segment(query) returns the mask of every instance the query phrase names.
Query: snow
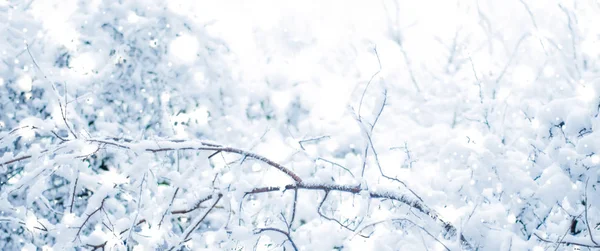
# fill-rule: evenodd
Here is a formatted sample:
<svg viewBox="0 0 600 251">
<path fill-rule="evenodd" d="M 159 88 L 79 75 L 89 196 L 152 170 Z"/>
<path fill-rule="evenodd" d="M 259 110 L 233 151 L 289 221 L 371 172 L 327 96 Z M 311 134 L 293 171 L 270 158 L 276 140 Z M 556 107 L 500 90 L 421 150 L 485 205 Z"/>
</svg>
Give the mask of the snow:
<svg viewBox="0 0 600 251">
<path fill-rule="evenodd" d="M 193 36 L 190 34 L 181 34 L 169 44 L 169 46 L 174 62 L 184 64 L 188 64 L 193 62 L 196 58 L 196 54 L 198 53 L 198 42 L 195 36 Z"/>
<path fill-rule="evenodd" d="M 76 72 L 84 75 L 93 73 L 93 70 L 97 69 L 96 68 L 98 63 L 102 63 L 101 56 L 90 52 L 84 52 L 86 53 L 81 53 L 76 55 L 76 56 L 71 59 L 70 64 L 71 69 Z"/>
<path fill-rule="evenodd" d="M 96 229 L 86 238 L 85 242 L 91 245 L 99 245 L 105 242 L 107 237 L 106 233 L 103 232 L 97 229 Z"/>
<path fill-rule="evenodd" d="M 529 67 L 526 65 L 519 65 L 514 68 L 514 69 L 512 73 L 514 84 L 515 82 L 514 86 L 522 88 L 525 88 L 533 84 L 537 74 Z"/>
<path fill-rule="evenodd" d="M 25 74 L 18 79 L 16 84 L 19 89 L 24 92 L 30 92 L 32 89 L 32 79 L 30 75 Z"/>
<path fill-rule="evenodd" d="M 346 1 L 256 2 L 131 1 L 2 1 L 3 39 L 0 43 L 5 63 L 0 65 L 0 197 L 2 202 L 0 229 L 18 238 L 0 241 L 0 249 L 75 249 L 106 241 L 113 249 L 163 249 L 182 240 L 182 231 L 191 230 L 186 247 L 199 250 L 278 249 L 293 249 L 286 232 L 300 250 L 386 250 L 447 250 L 438 240 L 452 250 L 470 250 L 440 223 L 448 222 L 479 250 L 543 250 L 569 247 L 539 240 L 534 232 L 552 241 L 562 238 L 573 217 L 588 209 L 590 223 L 597 223 L 600 198 L 596 194 L 600 148 L 598 106 L 600 87 L 597 59 L 598 7 L 591 2 L 554 4 L 542 1 L 493 2 L 388 0 L 381 2 Z M 241 153 L 203 150 L 207 142 L 239 149 L 270 159 L 254 159 Z M 389 220 L 364 230 L 373 236 L 366 239 L 339 224 L 360 228 L 382 220 Z M 588 232 L 568 233 L 564 240 L 592 243 Z M 369 198 L 377 193 L 416 201 L 414 205 L 387 198 Z M 302 183 L 272 165 L 274 161 L 302 179 Z M 257 227 L 273 227 L 284 232 L 268 231 L 256 235 Z M 295 190 L 285 187 L 309 184 L 320 188 Z M 330 187 L 343 184 L 348 191 L 330 191 Z M 206 214 L 196 230 L 190 227 Z M 224 196 L 211 208 L 219 193 Z M 22 227 L 36 234 L 14 230 Z M 324 219 L 319 212 L 340 222 Z M 45 234 L 40 223 L 52 230 Z M 431 216 L 420 211 L 433 209 Z M 361 193 L 352 188 L 360 183 Z"/>
<path fill-rule="evenodd" d="M 37 250 L 35 245 L 31 243 L 26 243 L 28 244 L 25 244 L 23 248 L 22 247 L 21 251 L 33 251 Z"/>
</svg>

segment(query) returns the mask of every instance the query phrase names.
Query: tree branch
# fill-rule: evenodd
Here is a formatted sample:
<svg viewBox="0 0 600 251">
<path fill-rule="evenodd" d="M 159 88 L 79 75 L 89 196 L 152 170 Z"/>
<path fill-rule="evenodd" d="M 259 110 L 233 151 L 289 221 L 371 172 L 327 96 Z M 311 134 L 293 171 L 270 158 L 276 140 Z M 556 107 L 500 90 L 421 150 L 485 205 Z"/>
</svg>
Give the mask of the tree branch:
<svg viewBox="0 0 600 251">
<path fill-rule="evenodd" d="M 600 245 L 592 245 L 581 243 L 568 241 L 556 240 L 558 241 L 553 241 L 543 238 L 536 233 L 532 234 L 537 237 L 540 241 L 548 243 L 552 243 L 562 245 L 575 245 L 590 248 L 600 248 Z"/>
<path fill-rule="evenodd" d="M 171 145 L 171 147 L 144 147 L 144 151 L 155 153 L 168 151 L 181 150 L 216 151 L 234 153 L 261 161 L 281 171 L 290 177 L 297 183 L 301 183 L 302 179 L 295 173 L 286 167 L 267 158 L 261 155 L 236 148 L 223 146 L 216 144 L 204 142 L 167 141 L 157 142 L 158 145 Z M 135 148 L 135 145 L 128 145 L 107 140 L 89 139 L 88 142 L 102 143 L 125 149 L 130 149 Z M 178 146 L 177 143 L 186 143 L 182 146 Z M 198 145 L 196 146 L 190 146 L 192 145 Z"/>
<path fill-rule="evenodd" d="M 358 194 L 365 191 L 371 199 L 387 199 L 400 202 L 410 207 L 427 216 L 439 224 L 443 227 L 446 235 L 454 236 L 457 235 L 457 228 L 450 223 L 443 220 L 440 217 L 436 212 L 428 207 L 420 201 L 416 199 L 412 199 L 406 196 L 407 195 L 396 194 L 392 192 L 374 192 L 363 189 L 359 186 L 330 185 L 326 184 L 294 184 L 286 185 L 283 189 L 293 189 L 316 190 L 325 191 L 327 195 L 331 191 L 336 191 L 354 194 Z M 246 193 L 245 196 L 249 194 L 256 194 L 283 190 L 282 189 L 281 187 L 258 187 Z M 463 245 L 469 249 L 472 247 L 464 235 L 458 234 Z M 321 201 L 321 206 L 324 201 Z"/>
</svg>

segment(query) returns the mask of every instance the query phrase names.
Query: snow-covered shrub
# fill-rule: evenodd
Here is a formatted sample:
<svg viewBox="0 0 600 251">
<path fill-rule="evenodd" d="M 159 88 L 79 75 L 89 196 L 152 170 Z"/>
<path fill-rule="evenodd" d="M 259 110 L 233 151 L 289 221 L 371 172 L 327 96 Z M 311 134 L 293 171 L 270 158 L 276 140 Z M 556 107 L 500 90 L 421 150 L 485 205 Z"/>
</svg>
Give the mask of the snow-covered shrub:
<svg viewBox="0 0 600 251">
<path fill-rule="evenodd" d="M 2 63 L 0 67 L 0 249 L 5 250 L 381 250 L 499 250 L 600 249 L 599 134 L 600 99 L 598 29 L 599 6 L 592 1 L 403 1 L 348 1 L 287 3 L 276 1 L 197 2 L 193 1 L 47 1 L 0 1 Z"/>
</svg>

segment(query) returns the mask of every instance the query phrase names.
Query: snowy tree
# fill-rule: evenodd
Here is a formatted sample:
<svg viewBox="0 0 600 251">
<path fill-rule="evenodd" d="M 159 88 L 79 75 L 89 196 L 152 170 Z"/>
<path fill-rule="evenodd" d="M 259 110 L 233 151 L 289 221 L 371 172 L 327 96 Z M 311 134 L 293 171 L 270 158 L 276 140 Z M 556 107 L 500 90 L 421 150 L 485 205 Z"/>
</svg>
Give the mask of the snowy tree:
<svg viewBox="0 0 600 251">
<path fill-rule="evenodd" d="M 134 1 L 0 1 L 1 34 L 0 93 L 0 249 L 5 250 L 549 250 L 600 250 L 600 133 L 600 48 L 600 3 L 589 0 L 540 1 L 398 0 L 368 1 Z"/>
</svg>

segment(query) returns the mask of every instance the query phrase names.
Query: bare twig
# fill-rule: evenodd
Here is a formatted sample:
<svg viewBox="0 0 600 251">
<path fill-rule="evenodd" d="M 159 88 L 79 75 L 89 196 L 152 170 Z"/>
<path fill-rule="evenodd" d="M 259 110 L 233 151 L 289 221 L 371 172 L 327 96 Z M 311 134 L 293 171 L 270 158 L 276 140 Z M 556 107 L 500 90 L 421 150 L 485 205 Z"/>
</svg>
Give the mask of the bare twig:
<svg viewBox="0 0 600 251">
<path fill-rule="evenodd" d="M 68 101 L 67 96 L 68 98 L 67 86 L 65 82 L 64 87 L 64 100 L 65 104 L 64 106 L 64 110 L 62 108 L 60 101 L 59 102 L 59 106 L 61 106 L 61 111 L 64 111 L 64 112 L 64 114 L 61 114 L 63 120 L 69 131 L 76 139 L 78 138 L 70 126 L 67 121 L 68 107 Z"/>
<path fill-rule="evenodd" d="M 537 237 L 540 241 L 548 243 L 552 243 L 562 245 L 575 245 L 590 248 L 600 248 L 600 245 L 592 245 L 576 242 L 559 240 L 555 241 L 549 240 L 545 238 L 543 238 L 536 233 L 532 234 Z"/>
<path fill-rule="evenodd" d="M 218 194 L 217 198 L 213 204 L 201 218 L 197 220 L 195 224 L 192 225 L 192 227 L 188 228 L 181 241 L 176 245 L 169 249 L 170 250 L 174 250 L 179 247 L 184 243 L 188 241 L 190 236 L 192 232 L 196 230 L 197 228 L 198 227 L 217 204 L 219 202 L 223 195 L 222 194 Z"/>
<path fill-rule="evenodd" d="M 60 99 L 60 95 L 58 92 L 55 85 L 48 79 L 46 75 L 38 64 L 30 51 L 28 43 L 26 43 L 26 49 L 29 55 L 39 72 L 40 71 L 46 80 L 49 81 L 58 98 L 58 101 L 61 114 L 64 123 L 71 134 L 77 139 L 77 136 L 71 128 L 67 121 L 66 117 L 67 113 L 66 108 L 67 110 L 67 101 L 66 84 L 65 87 L 65 105 L 64 110 Z M 59 137 L 60 139 L 65 140 Z"/>
<path fill-rule="evenodd" d="M 78 229 L 78 230 L 73 241 L 76 241 L 80 234 L 82 230 L 85 225 L 91 218 L 96 213 L 101 210 L 104 204 L 104 203 L 108 197 L 105 197 L 101 202 L 100 206 L 88 215 L 84 221 Z"/>
<path fill-rule="evenodd" d="M 387 99 L 387 90 L 385 90 L 384 93 L 384 99 L 380 109 L 378 112 L 374 121 L 370 126 L 370 128 L 366 133 L 369 138 L 371 133 L 372 134 L 375 127 L 386 105 Z M 361 172 L 361 177 L 364 177 L 364 173 L 366 168 L 366 164 L 368 155 L 369 144 L 368 143 L 366 147 L 365 145 L 363 164 Z M 356 119 L 363 128 L 364 126 L 363 121 L 359 113 Z"/>
<path fill-rule="evenodd" d="M 74 183 L 73 190 L 71 198 L 71 202 L 69 208 L 69 213 L 72 213 L 73 211 L 74 201 L 76 194 L 78 181 L 79 179 L 79 172 L 78 175 Z"/>
<path fill-rule="evenodd" d="M 361 171 L 361 178 L 364 177 L 365 170 L 366 170 L 367 161 L 369 146 L 367 143 L 367 146 L 365 146 L 363 161 Z"/>
<path fill-rule="evenodd" d="M 147 173 L 144 173 L 144 174 L 139 187 L 139 196 L 137 200 L 137 208 L 135 216 L 131 226 L 129 230 L 128 235 L 126 239 L 126 241 L 130 241 L 128 240 L 130 239 L 135 225 L 138 217 L 139 217 L 139 213 L 141 206 L 142 197 L 143 187 L 144 182 L 147 176 Z"/>
<path fill-rule="evenodd" d="M 413 163 L 417 161 L 412 159 L 408 146 L 407 142 L 404 142 L 404 147 L 393 147 L 389 149 L 392 150 L 398 149 L 403 150 L 406 155 L 406 158 L 405 163 L 408 162 L 408 167 L 411 168 Z"/>
<path fill-rule="evenodd" d="M 159 222 L 158 227 L 160 228 L 163 221 L 165 217 L 170 210 L 172 206 L 174 201 L 177 194 L 180 189 L 181 188 L 177 187 L 167 208 L 163 214 L 160 221 Z"/>
<path fill-rule="evenodd" d="M 589 208 L 588 202 L 589 202 L 588 198 L 587 193 L 589 178 L 589 176 L 586 181 L 584 193 L 585 200 L 584 201 L 585 204 L 584 205 L 585 211 L 584 209 L 585 218 L 586 218 L 585 220 L 589 235 L 590 235 L 590 239 L 595 245 L 599 245 L 598 242 L 595 241 L 592 230 L 589 224 L 588 211 L 588 206 Z"/>
<path fill-rule="evenodd" d="M 450 249 L 442 242 L 436 237 L 428 231 L 423 227 L 417 224 L 409 219 L 403 218 L 394 218 L 396 219 L 392 219 L 375 222 L 367 225 L 362 228 L 356 232 L 356 235 L 358 235 L 362 237 L 366 237 L 361 234 L 361 233 L 366 230 L 366 229 L 382 223 L 390 221 L 395 222 L 407 222 L 417 227 L 432 238 L 437 242 L 441 244 L 446 250 L 450 251 L 452 249 Z"/>
<path fill-rule="evenodd" d="M 52 131 L 51 132 L 52 134 L 63 142 L 67 141 L 69 140 L 65 139 L 57 134 L 56 132 Z"/>
<path fill-rule="evenodd" d="M 209 200 L 213 198 L 213 197 L 214 196 L 210 195 L 203 199 L 202 199 L 195 204 L 195 206 L 189 209 L 181 210 L 174 210 L 170 212 L 170 213 L 174 215 L 179 214 L 186 214 L 194 211 L 199 208 L 200 208 L 202 203 Z M 142 219 L 137 222 L 134 226 L 138 226 L 146 222 L 146 219 Z M 91 246 L 93 245 L 87 245 L 89 246 L 97 248 L 101 248 L 105 246 L 107 242 L 104 243 L 100 245 Z M 127 232 L 131 228 L 127 228 L 119 232 L 120 236 L 121 235 Z"/>
<path fill-rule="evenodd" d="M 296 245 L 292 239 L 290 235 L 290 233 L 284 231 L 276 228 L 260 228 L 255 231 L 255 234 L 259 234 L 266 231 L 274 231 L 282 234 L 286 236 L 287 240 L 288 241 L 289 241 L 295 251 L 298 251 L 298 249 Z"/>
<path fill-rule="evenodd" d="M 336 223 L 343 228 L 355 233 L 357 226 L 353 229 L 349 227 L 349 226 L 342 223 L 338 220 L 334 218 L 326 216 L 326 215 L 321 212 L 322 211 L 321 209 L 323 206 L 328 197 L 329 193 L 326 189 L 325 194 L 317 209 L 317 213 L 323 218 L 327 220 L 332 221 Z"/>
<path fill-rule="evenodd" d="M 329 160 L 319 157 L 318 156 L 317 160 L 320 160 L 331 164 L 335 166 L 337 166 L 343 169 L 349 173 L 353 178 L 355 177 L 353 173 L 347 168 L 339 164 Z"/>
<path fill-rule="evenodd" d="M 20 157 L 7 161 L 3 163 L 0 163 L 0 166 L 9 165 L 13 163 L 28 159 L 32 157 L 31 155 L 26 155 L 21 157 Z"/>
<path fill-rule="evenodd" d="M 379 67 L 378 71 L 372 75 L 365 88 L 363 91 L 359 104 L 358 111 L 358 115 L 362 120 L 361 110 L 364 98 L 369 86 L 374 78 L 376 76 L 381 72 L 382 68 L 381 63 L 376 47 L 373 49 L 378 61 L 378 65 Z"/>
<path fill-rule="evenodd" d="M 331 137 L 326 135 L 324 136 L 322 136 L 314 138 L 302 140 L 298 141 L 299 144 L 302 150 L 305 150 L 303 143 L 305 143 L 315 141 L 320 141 L 324 139 L 328 139 Z"/>
<path fill-rule="evenodd" d="M 294 189 L 294 198 L 292 208 L 291 218 L 289 222 L 288 223 L 288 231 L 290 231 L 294 220 L 296 215 L 296 211 L 298 198 L 298 189 Z"/>
<path fill-rule="evenodd" d="M 365 151 L 365 155 L 369 147 L 373 153 L 377 165 L 381 175 L 386 179 L 398 182 L 404 186 L 407 189 L 417 198 L 421 201 L 423 201 L 422 198 L 406 185 L 406 183 L 396 178 L 388 176 L 384 173 L 378 157 L 378 155 L 373 143 L 371 135 L 371 132 L 367 131 L 366 134 L 368 141 L 367 147 L 368 147 Z M 385 99 L 384 101 L 384 105 L 383 103 L 381 111 L 382 110 L 385 105 Z M 363 168 L 364 170 L 365 163 L 363 163 Z M 373 126 L 376 124 L 374 122 Z M 379 114 L 381 114 L 380 110 Z M 373 127 L 371 127 L 371 131 L 372 129 Z"/>
<path fill-rule="evenodd" d="M 218 150 L 207 157 L 209 158 L 207 159 L 210 159 L 218 154 L 222 152 L 223 151 Z"/>
<path fill-rule="evenodd" d="M 385 89 L 383 95 L 384 93 L 384 99 L 381 106 L 379 111 L 375 118 L 374 122 L 372 124 L 370 129 L 370 133 L 372 133 L 384 109 L 387 104 L 387 89 Z"/>
<path fill-rule="evenodd" d="M 235 153 L 247 157 L 261 161 L 281 171 L 287 175 L 291 178 L 297 183 L 301 183 L 302 179 L 295 173 L 290 170 L 286 167 L 263 156 L 250 152 L 236 148 L 231 147 L 227 147 L 216 144 L 204 142 L 196 142 L 198 146 L 192 146 L 188 143 L 180 147 L 176 146 L 177 143 L 182 143 L 186 141 L 166 141 L 163 143 L 171 143 L 171 145 L 175 144 L 176 145 L 171 147 L 159 147 L 145 148 L 144 150 L 148 152 L 156 153 L 161 152 L 179 150 L 189 150 L 212 151 L 218 151 L 230 153 Z M 87 142 L 93 142 L 102 143 L 114 146 L 125 149 L 132 149 L 128 145 L 108 140 L 103 140 L 91 139 Z"/>
</svg>

